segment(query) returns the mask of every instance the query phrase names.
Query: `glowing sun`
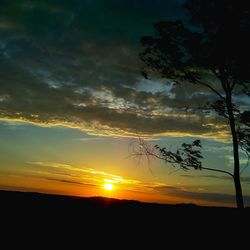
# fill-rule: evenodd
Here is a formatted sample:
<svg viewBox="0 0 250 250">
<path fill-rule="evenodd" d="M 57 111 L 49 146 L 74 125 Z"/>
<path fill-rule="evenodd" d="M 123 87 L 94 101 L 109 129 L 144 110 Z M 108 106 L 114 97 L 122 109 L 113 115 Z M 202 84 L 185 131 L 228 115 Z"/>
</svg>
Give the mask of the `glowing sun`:
<svg viewBox="0 0 250 250">
<path fill-rule="evenodd" d="M 107 184 L 104 184 L 104 189 L 109 191 L 113 190 L 114 187 L 113 184 L 109 183 L 105 183 Z"/>
</svg>

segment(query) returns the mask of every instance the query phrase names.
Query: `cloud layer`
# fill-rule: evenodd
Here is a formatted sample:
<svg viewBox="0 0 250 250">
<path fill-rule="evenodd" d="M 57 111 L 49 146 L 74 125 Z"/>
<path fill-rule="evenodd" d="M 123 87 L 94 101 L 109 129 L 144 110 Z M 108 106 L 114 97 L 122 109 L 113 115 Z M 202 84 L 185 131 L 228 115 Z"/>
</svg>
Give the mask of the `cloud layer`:
<svg viewBox="0 0 250 250">
<path fill-rule="evenodd" d="M 138 59 L 139 48 L 138 43 L 140 36 L 152 32 L 150 24 L 161 19 L 175 19 L 184 16 L 180 9 L 180 1 L 142 1 L 106 1 L 53 1 L 46 1 L 41 2 L 31 1 L 1 1 L 0 22 L 0 119 L 16 119 L 50 125 L 57 124 L 75 127 L 94 134 L 118 135 L 127 136 L 137 133 L 149 134 L 188 135 L 223 138 L 227 136 L 227 126 L 215 117 L 203 114 L 197 108 L 213 98 L 210 93 L 191 85 L 188 90 L 182 86 L 167 87 L 163 81 L 144 80 L 140 75 L 140 63 Z"/>
<path fill-rule="evenodd" d="M 205 202 L 208 204 L 221 204 L 234 205 L 235 201 L 235 196 L 230 194 L 224 193 L 209 192 L 198 186 L 185 186 L 181 185 L 173 186 L 157 182 L 145 182 L 134 179 L 130 179 L 104 172 L 96 169 L 85 167 L 74 166 L 67 164 L 52 162 L 29 162 L 28 164 L 30 167 L 29 174 L 30 176 L 55 182 L 59 182 L 65 184 L 87 186 L 99 188 L 103 187 L 104 183 L 113 183 L 118 191 L 119 190 L 136 192 L 148 194 L 160 195 L 167 198 L 171 197 L 175 199 L 176 201 L 185 199 L 186 201 L 198 203 Z M 204 175 L 203 178 L 220 178 L 219 176 L 210 175 Z M 247 205 L 250 201 L 250 196 L 246 195 L 244 198 Z M 192 178 L 196 178 L 195 176 L 187 175 L 182 175 L 183 177 Z M 248 177 L 241 179 L 249 184 L 249 178 Z M 229 178 L 220 177 L 223 179 L 227 179 Z"/>
<path fill-rule="evenodd" d="M 191 191 L 176 187 L 168 186 L 163 186 L 155 188 L 155 190 L 161 193 L 171 196 L 196 200 L 210 202 L 217 202 L 227 204 L 234 204 L 235 202 L 235 196 L 230 194 L 214 193 L 203 192 L 199 192 Z M 244 199 L 247 204 L 250 202 L 250 196 L 244 196 Z"/>
</svg>

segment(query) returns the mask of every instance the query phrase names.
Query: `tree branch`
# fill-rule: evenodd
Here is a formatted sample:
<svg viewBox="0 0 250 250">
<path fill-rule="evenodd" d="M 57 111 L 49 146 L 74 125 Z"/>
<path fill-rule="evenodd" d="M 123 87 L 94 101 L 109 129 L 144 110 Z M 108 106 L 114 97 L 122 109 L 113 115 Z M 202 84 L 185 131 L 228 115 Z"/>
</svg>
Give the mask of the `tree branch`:
<svg viewBox="0 0 250 250">
<path fill-rule="evenodd" d="M 223 96 L 215 89 L 210 85 L 207 83 L 201 81 L 197 79 L 196 82 L 199 84 L 208 88 L 212 91 L 219 97 L 223 100 L 225 101 L 225 97 Z"/>
<path fill-rule="evenodd" d="M 216 169 L 210 168 L 202 167 L 202 169 L 210 171 L 212 171 L 224 173 L 230 175 L 232 177 L 234 177 L 234 175 L 227 171 Z"/>
<path fill-rule="evenodd" d="M 236 84 L 236 81 L 234 80 L 230 88 L 230 89 L 231 94 Z"/>
<path fill-rule="evenodd" d="M 138 153 L 134 155 L 139 156 L 145 156 L 145 155 L 154 157 L 160 160 L 166 161 L 167 160 L 163 157 L 161 157 L 158 155 L 149 151 L 150 150 L 146 150 L 146 152 L 144 153 Z M 218 169 L 203 167 L 201 167 L 201 170 L 206 170 L 211 171 L 218 172 L 230 175 L 233 179 L 234 177 L 234 175 L 227 171 L 222 170 Z M 173 164 L 177 164 L 176 162 L 172 161 L 173 162 L 169 161 L 168 162 L 168 163 Z M 190 166 L 185 166 L 188 168 L 192 168 L 190 167 L 195 168 L 191 166 Z"/>
<path fill-rule="evenodd" d="M 154 150 L 157 149 L 155 148 L 160 149 L 156 147 L 150 147 L 143 139 L 139 138 L 139 140 L 133 140 L 132 144 L 136 143 L 138 145 L 135 147 L 133 147 L 132 155 L 136 157 L 140 157 L 145 156 L 149 159 L 149 157 L 153 157 L 171 164 L 174 166 L 181 163 L 181 167 L 183 170 L 187 170 L 191 168 L 197 169 L 210 171 L 222 173 L 229 175 L 233 178 L 235 178 L 233 174 L 227 171 L 213 168 L 204 167 L 200 166 L 198 169 L 196 166 L 189 163 L 185 163 L 185 159 L 181 159 L 181 161 L 177 158 L 167 157 L 163 155 L 163 156 L 159 153 Z M 192 145 L 197 141 L 195 141 L 191 144 L 187 144 L 188 146 Z M 195 146 L 197 146 L 198 145 L 193 145 Z"/>
</svg>

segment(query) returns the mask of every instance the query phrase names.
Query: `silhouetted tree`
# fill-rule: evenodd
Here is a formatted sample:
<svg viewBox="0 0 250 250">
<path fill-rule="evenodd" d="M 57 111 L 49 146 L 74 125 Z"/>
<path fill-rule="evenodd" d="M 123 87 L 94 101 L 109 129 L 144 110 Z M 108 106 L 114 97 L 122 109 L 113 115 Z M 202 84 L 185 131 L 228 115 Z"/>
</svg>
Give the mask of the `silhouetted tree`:
<svg viewBox="0 0 250 250">
<path fill-rule="evenodd" d="M 157 75 L 163 78 L 170 79 L 177 84 L 198 84 L 210 90 L 218 99 L 209 105 L 216 113 L 226 119 L 229 125 L 232 138 L 234 165 L 234 170 L 232 174 L 227 171 L 218 171 L 228 173 L 233 177 L 235 186 L 237 207 L 242 208 L 244 207 L 240 177 L 240 167 L 239 150 L 240 148 L 249 155 L 250 151 L 250 112 L 246 110 L 241 110 L 235 103 L 235 96 L 250 95 L 249 87 L 250 77 L 250 8 L 248 1 L 238 0 L 189 0 L 182 5 L 186 10 L 190 18 L 189 23 L 185 23 L 181 20 L 160 22 L 153 25 L 158 34 L 154 36 L 145 36 L 141 38 L 141 42 L 144 47 L 144 51 L 139 55 L 145 66 L 141 72 L 147 79 L 149 72 Z M 179 163 L 181 167 L 186 168 L 192 166 L 197 169 L 202 169 L 200 152 L 194 149 L 201 146 L 198 140 L 190 144 L 182 144 L 182 150 L 174 153 L 163 148 L 157 147 L 158 152 L 157 156 L 169 162 Z M 217 171 L 216 169 L 207 169 Z"/>
</svg>

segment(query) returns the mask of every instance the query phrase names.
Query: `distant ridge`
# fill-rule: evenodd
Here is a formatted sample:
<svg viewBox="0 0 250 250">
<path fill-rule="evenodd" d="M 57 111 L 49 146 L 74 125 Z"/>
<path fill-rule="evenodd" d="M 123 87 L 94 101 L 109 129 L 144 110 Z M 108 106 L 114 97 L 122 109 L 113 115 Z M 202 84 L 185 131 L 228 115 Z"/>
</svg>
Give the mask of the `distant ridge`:
<svg viewBox="0 0 250 250">
<path fill-rule="evenodd" d="M 52 235 L 58 232 L 76 233 L 81 234 L 82 230 L 86 230 L 94 236 L 98 231 L 100 235 L 111 231 L 120 235 L 121 229 L 125 234 L 136 235 L 141 232 L 145 232 L 150 235 L 155 232 L 156 234 L 161 229 L 165 232 L 177 232 L 180 230 L 191 233 L 190 226 L 197 229 L 214 227 L 219 232 L 226 228 L 231 228 L 233 222 L 237 224 L 249 217 L 250 209 L 246 209 L 239 211 L 233 208 L 213 207 L 205 207 L 192 204 L 182 204 L 172 205 L 152 203 L 147 203 L 134 200 L 121 200 L 112 198 L 100 197 L 89 197 L 91 198 L 60 195 L 55 195 L 32 192 L 0 191 L 0 204 L 1 224 L 2 228 L 8 228 L 12 231 L 17 230 L 25 235 L 27 234 L 26 230 L 31 233 L 37 234 L 37 231 L 42 231 L 42 235 L 45 233 Z"/>
<path fill-rule="evenodd" d="M 171 204 L 151 203 L 147 202 L 143 202 L 136 200 L 132 200 L 111 198 L 99 196 L 89 197 L 85 197 L 62 195 L 47 194 L 36 192 L 8 191 L 4 190 L 0 190 L 1 209 L 5 208 L 14 209 L 17 205 L 19 209 L 24 208 L 48 208 L 52 209 L 55 208 L 59 208 L 63 209 L 66 207 L 73 207 L 79 209 L 123 209 L 128 208 L 139 209 L 137 208 L 146 209 L 156 209 L 160 210 L 169 209 L 183 209 L 216 210 L 234 210 L 236 209 L 225 207 L 217 207 L 199 206 L 195 204 L 189 203 L 182 203 L 173 205 Z"/>
<path fill-rule="evenodd" d="M 143 202 L 136 200 L 121 199 L 99 196 L 87 197 L 73 196 L 67 195 L 47 194 L 38 192 L 34 192 L 12 191 L 0 190 L 0 196 L 2 207 L 7 206 L 14 205 L 14 203 L 18 203 L 19 208 L 23 206 L 30 206 L 47 205 L 51 207 L 55 206 L 64 205 L 75 206 L 73 205 L 81 206 L 82 209 L 89 208 L 105 209 L 134 207 L 135 208 L 141 207 L 142 208 L 147 208 L 151 207 L 158 208 L 172 208 L 181 207 L 186 208 L 190 207 L 195 208 L 203 208 L 200 206 L 191 203 L 189 204 L 182 203 L 173 205 L 171 204 L 165 204 L 149 202 Z M 209 207 L 202 207 L 207 208 Z"/>
</svg>

